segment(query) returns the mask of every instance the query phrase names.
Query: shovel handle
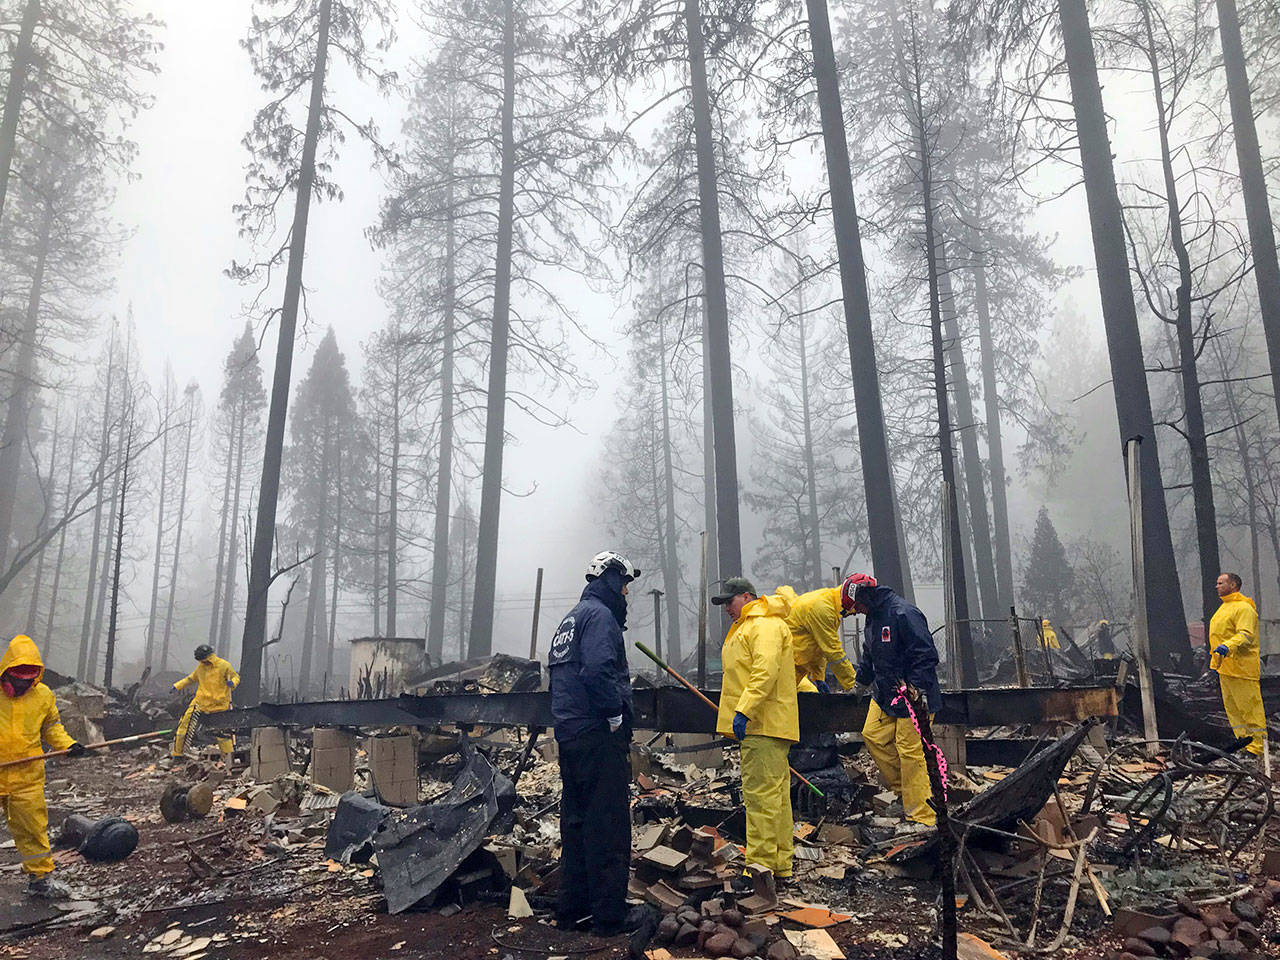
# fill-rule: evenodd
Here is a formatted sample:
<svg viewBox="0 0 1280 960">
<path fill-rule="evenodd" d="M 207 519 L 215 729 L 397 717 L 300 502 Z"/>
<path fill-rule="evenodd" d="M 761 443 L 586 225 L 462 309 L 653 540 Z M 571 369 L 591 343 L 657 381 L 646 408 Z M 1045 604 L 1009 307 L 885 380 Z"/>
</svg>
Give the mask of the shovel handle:
<svg viewBox="0 0 1280 960">
<path fill-rule="evenodd" d="M 118 745 L 165 736 L 172 734 L 174 730 L 159 730 L 148 733 L 141 734 L 105 741 L 95 744 L 84 745 L 86 750 L 96 750 Z M 39 760 L 44 760 L 69 754 L 69 749 L 61 749 L 32 756 L 4 762 L 0 762 L 0 769 L 21 765 Z"/>
</svg>

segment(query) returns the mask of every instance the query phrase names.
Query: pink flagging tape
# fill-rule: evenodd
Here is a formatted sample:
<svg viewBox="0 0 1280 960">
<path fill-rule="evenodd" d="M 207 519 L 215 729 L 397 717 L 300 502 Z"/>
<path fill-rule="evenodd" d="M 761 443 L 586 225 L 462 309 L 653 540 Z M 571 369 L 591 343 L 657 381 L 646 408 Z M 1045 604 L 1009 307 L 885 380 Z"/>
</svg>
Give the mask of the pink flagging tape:
<svg viewBox="0 0 1280 960">
<path fill-rule="evenodd" d="M 904 683 L 899 687 L 897 695 L 891 702 L 895 705 L 901 703 L 905 705 L 911 720 L 917 732 L 921 737 L 923 745 L 934 753 L 939 771 L 943 789 L 943 801 L 948 800 L 948 764 L 942 750 L 934 743 L 924 740 L 915 711 L 906 695 L 906 687 Z"/>
</svg>

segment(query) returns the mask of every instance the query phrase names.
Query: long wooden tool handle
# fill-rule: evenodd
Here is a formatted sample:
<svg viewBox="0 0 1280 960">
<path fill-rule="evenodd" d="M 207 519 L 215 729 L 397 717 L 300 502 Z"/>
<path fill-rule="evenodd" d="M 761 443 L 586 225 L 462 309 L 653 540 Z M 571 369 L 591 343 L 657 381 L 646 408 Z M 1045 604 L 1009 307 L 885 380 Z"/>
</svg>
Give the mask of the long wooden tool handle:
<svg viewBox="0 0 1280 960">
<path fill-rule="evenodd" d="M 688 680 L 658 657 L 655 653 L 642 642 L 635 640 L 635 646 L 671 676 L 701 699 L 705 703 L 714 710 L 718 711 L 719 707 Z M 819 797 L 825 797 L 824 793 L 793 768 L 789 767 L 790 773 L 805 785 Z"/>
<path fill-rule="evenodd" d="M 168 730 L 162 730 L 110 740 L 95 744 L 84 745 L 86 750 L 95 750 L 143 740 L 156 738 L 173 734 L 173 729 Z M 66 755 L 70 753 L 68 749 L 63 749 L 0 763 L 0 769 Z"/>
</svg>

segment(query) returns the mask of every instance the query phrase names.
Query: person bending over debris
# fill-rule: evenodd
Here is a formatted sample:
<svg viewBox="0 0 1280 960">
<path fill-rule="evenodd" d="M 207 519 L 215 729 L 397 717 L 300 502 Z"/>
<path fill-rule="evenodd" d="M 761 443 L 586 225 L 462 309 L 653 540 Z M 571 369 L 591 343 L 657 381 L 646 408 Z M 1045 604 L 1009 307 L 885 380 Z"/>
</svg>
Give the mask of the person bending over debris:
<svg viewBox="0 0 1280 960">
<path fill-rule="evenodd" d="M 843 607 L 840 587 L 821 588 L 798 595 L 791 586 L 779 586 L 776 593 L 790 605 L 786 621 L 792 637 L 797 686 L 807 679 L 820 692 L 830 692 L 825 680 L 828 666 L 842 689 L 849 690 L 855 686 L 855 671 L 841 642 L 840 625 L 842 618 L 852 613 L 852 609 Z"/>
<path fill-rule="evenodd" d="M 790 746 L 800 740 L 792 636 L 787 624 L 788 604 L 784 596 L 757 597 L 752 583 L 740 576 L 724 581 L 723 593 L 710 599 L 713 604 L 723 606 L 732 623 L 722 649 L 723 676 L 716 732 L 740 740 L 742 791 L 746 812 L 746 861 L 769 868 L 777 879 L 793 876 L 793 824 L 788 756 Z"/>
<path fill-rule="evenodd" d="M 80 757 L 88 751 L 70 736 L 61 723 L 53 692 L 41 682 L 44 671 L 42 660 L 34 641 L 29 636 L 19 635 L 13 638 L 0 661 L 0 764 L 42 754 L 42 741 L 54 750 L 68 750 L 71 757 Z M 0 768 L 0 799 L 15 846 L 22 860 L 21 870 L 28 875 L 27 894 L 49 898 L 66 898 L 71 894 L 66 886 L 50 876 L 54 868 L 48 833 L 48 816 L 45 795 L 45 764 L 43 760 L 35 760 L 22 764 Z"/>
<path fill-rule="evenodd" d="M 193 652 L 198 664 L 191 674 L 173 684 L 175 691 L 181 691 L 193 683 L 197 684 L 196 694 L 180 720 L 176 730 L 171 752 L 172 757 L 182 757 L 190 741 L 195 741 L 202 715 L 227 711 L 231 706 L 231 694 L 240 681 L 240 677 L 227 661 L 215 655 L 212 647 L 203 643 Z M 217 742 L 223 758 L 228 760 L 233 750 L 234 742 L 231 736 L 219 736 Z"/>
<path fill-rule="evenodd" d="M 857 612 L 866 616 L 862 654 L 856 677 L 858 685 L 871 687 L 872 698 L 861 736 L 888 787 L 900 797 L 907 820 L 933 827 L 937 816 L 927 801 L 932 793 L 919 734 L 910 718 L 906 705 L 893 702 L 903 681 L 918 691 L 926 703 L 931 717 L 941 704 L 941 692 L 936 673 L 939 659 L 925 615 L 915 606 L 867 574 L 853 574 L 842 585 L 842 598 Z"/>
<path fill-rule="evenodd" d="M 626 558 L 609 550 L 593 556 L 586 570 L 587 583 L 579 602 L 560 623 L 551 643 L 548 659 L 552 708 L 562 784 L 561 815 L 561 882 L 555 923 L 562 930 L 592 929 L 599 936 L 612 936 L 637 930 L 645 915 L 642 908 L 627 910 L 626 901 L 631 843 L 629 795 L 631 776 L 630 757 L 633 711 L 629 671 L 622 633 L 626 626 L 628 585 L 641 574 Z"/>
<path fill-rule="evenodd" d="M 1267 732 L 1265 712 L 1260 689 L 1259 619 L 1254 601 L 1241 593 L 1242 578 L 1236 573 L 1223 573 L 1217 578 L 1216 589 L 1222 603 L 1210 621 L 1209 638 L 1211 650 L 1210 668 L 1217 671 L 1225 710 L 1236 737 L 1252 737 L 1252 742 L 1245 748 L 1256 756 L 1261 756 Z"/>
</svg>

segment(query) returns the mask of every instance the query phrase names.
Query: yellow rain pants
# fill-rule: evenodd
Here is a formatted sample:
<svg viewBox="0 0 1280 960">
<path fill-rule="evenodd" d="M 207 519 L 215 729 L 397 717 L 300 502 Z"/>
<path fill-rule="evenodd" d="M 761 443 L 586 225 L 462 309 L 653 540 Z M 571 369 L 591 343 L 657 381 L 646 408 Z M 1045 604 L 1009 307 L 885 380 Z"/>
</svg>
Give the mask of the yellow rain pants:
<svg viewBox="0 0 1280 960">
<path fill-rule="evenodd" d="M 198 710 L 196 700 L 192 700 L 177 726 L 171 752 L 172 757 L 178 757 L 184 755 L 187 745 L 188 736 L 200 728 L 200 714 L 222 712 L 218 710 Z M 232 737 L 226 736 L 217 737 L 217 743 L 220 751 L 224 758 L 228 757 L 232 754 L 234 747 L 234 741 Z"/>
<path fill-rule="evenodd" d="M 932 795 L 921 740 L 910 718 L 898 718 L 884 712 L 873 698 L 870 702 L 867 717 L 862 730 L 862 737 L 887 786 L 900 797 L 908 820 L 932 826 L 936 824 L 936 814 L 927 801 Z"/>
<path fill-rule="evenodd" d="M 33 877 L 41 877 L 53 871 L 54 867 L 48 834 L 48 816 L 43 784 L 40 788 L 27 788 L 0 797 L 0 808 L 4 812 L 9 830 L 21 859 L 21 871 Z"/>
<path fill-rule="evenodd" d="M 1239 737 L 1248 736 L 1253 737 L 1253 741 L 1246 749 L 1257 757 L 1263 754 L 1263 742 L 1267 734 L 1265 712 L 1261 696 L 1259 680 L 1238 677 L 1220 673 L 1219 678 L 1224 707 L 1235 736 Z"/>
<path fill-rule="evenodd" d="M 768 867 L 778 878 L 791 878 L 793 870 L 793 843 L 794 827 L 790 791 L 790 774 L 788 764 L 789 741 L 774 737 L 748 734 L 743 740 L 740 747 L 743 798 L 746 809 L 746 862 Z"/>
</svg>

